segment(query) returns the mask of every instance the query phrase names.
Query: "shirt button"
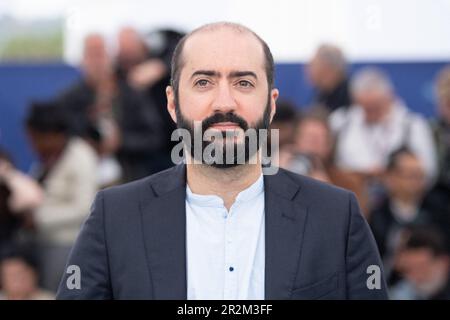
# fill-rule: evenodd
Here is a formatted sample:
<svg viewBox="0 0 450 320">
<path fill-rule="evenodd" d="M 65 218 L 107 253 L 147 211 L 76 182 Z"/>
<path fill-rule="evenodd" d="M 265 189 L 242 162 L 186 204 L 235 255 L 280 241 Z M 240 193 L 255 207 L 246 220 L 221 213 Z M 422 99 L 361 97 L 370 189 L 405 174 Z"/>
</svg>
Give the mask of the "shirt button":
<svg viewBox="0 0 450 320">
<path fill-rule="evenodd" d="M 234 271 L 234 268 L 233 267 L 229 267 L 229 271 L 232 272 Z"/>
</svg>

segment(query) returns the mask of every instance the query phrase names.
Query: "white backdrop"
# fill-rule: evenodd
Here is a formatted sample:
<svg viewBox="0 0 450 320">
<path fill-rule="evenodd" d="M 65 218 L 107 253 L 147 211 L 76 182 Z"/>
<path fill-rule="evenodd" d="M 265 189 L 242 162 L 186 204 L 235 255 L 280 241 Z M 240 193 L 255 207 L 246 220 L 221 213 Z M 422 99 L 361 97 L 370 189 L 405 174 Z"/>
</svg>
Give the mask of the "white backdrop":
<svg viewBox="0 0 450 320">
<path fill-rule="evenodd" d="M 101 0 L 0 0 L 0 14 L 6 13 L 22 19 L 29 19 L 62 16 L 65 20 L 65 56 L 67 61 L 75 63 L 79 60 L 82 39 L 87 33 L 95 31 L 104 33 L 112 41 L 119 26 L 130 25 L 146 31 L 153 28 L 170 26 L 186 31 L 208 22 L 226 20 L 243 23 L 256 31 L 269 43 L 278 62 L 298 61 L 307 60 L 318 44 L 327 41 L 340 45 L 352 61 L 377 60 L 450 60 L 450 0 L 251 0 L 247 1 L 237 0 L 220 1 L 206 0 L 125 0 L 121 1 Z"/>
</svg>

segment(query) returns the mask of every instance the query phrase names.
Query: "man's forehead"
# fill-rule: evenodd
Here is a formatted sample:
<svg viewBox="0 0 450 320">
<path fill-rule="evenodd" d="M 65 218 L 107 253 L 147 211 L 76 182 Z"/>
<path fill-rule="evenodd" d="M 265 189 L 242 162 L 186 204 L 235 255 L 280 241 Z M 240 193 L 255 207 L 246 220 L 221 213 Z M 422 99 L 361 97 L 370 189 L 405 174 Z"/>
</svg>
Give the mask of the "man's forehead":
<svg viewBox="0 0 450 320">
<path fill-rule="evenodd" d="M 185 43 L 182 54 L 183 64 L 188 70 L 193 71 L 198 69 L 222 71 L 227 70 L 231 71 L 248 70 L 256 72 L 264 72 L 265 59 L 262 45 L 258 39 L 251 33 L 247 31 L 240 31 L 225 27 L 212 30 L 202 30 L 192 35 Z"/>
</svg>

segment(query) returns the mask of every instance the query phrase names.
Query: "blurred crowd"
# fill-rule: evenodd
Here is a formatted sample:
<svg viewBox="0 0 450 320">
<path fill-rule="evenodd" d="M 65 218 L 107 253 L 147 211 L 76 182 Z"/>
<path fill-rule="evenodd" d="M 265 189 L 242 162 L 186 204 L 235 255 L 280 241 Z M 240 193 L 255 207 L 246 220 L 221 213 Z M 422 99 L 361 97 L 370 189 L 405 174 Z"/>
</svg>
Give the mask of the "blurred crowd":
<svg viewBox="0 0 450 320">
<path fill-rule="evenodd" d="M 392 299 L 430 300 L 435 299 L 450 299 L 450 67 L 441 70 L 435 82 L 437 117 L 431 121 L 416 113 L 412 112 L 397 93 L 391 79 L 382 69 L 367 66 L 349 76 L 346 60 L 341 50 L 335 46 L 326 44 L 319 47 L 307 68 L 308 76 L 316 91 L 314 103 L 301 113 L 296 106 L 286 101 L 278 103 L 273 127 L 280 129 L 279 166 L 353 191 L 356 195 L 361 208 L 373 233 L 380 252 Z"/>
<path fill-rule="evenodd" d="M 144 36 L 131 27 L 125 27 L 117 34 L 114 54 L 102 34 L 89 34 L 84 41 L 80 80 L 49 101 L 34 102 L 29 107 L 24 123 L 24 129 L 39 160 L 26 175 L 15 168 L 13 159 L 6 150 L 0 150 L 0 299 L 53 299 L 64 270 L 66 259 L 97 191 L 103 188 L 135 180 L 173 166 L 170 156 L 173 145 L 171 135 L 175 127 L 166 109 L 165 87 L 169 84 L 171 55 L 182 34 L 172 30 L 159 30 Z M 392 299 L 450 299 L 450 66 L 441 70 L 435 82 L 437 117 L 431 120 L 411 111 L 396 92 L 394 84 L 383 70 L 373 67 L 362 68 L 350 76 L 346 59 L 340 48 L 330 44 L 320 46 L 307 65 L 306 72 L 315 92 L 313 104 L 301 107 L 282 99 L 277 104 L 277 111 L 271 127 L 280 130 L 279 154 L 274 157 L 280 167 L 353 191 L 378 244 Z"/>
</svg>

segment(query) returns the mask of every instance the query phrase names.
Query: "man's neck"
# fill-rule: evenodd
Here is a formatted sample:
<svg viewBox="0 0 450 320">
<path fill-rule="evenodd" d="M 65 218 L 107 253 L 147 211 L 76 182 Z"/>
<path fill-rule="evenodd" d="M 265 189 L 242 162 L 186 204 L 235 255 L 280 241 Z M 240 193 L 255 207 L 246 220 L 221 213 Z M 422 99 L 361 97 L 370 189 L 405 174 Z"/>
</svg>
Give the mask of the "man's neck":
<svg viewBox="0 0 450 320">
<path fill-rule="evenodd" d="M 203 164 L 191 164 L 187 164 L 187 182 L 192 192 L 201 195 L 217 195 L 223 199 L 225 207 L 229 210 L 239 193 L 249 187 L 258 180 L 262 173 L 262 169 L 260 164 L 247 164 L 225 169 L 217 168 Z"/>
</svg>

